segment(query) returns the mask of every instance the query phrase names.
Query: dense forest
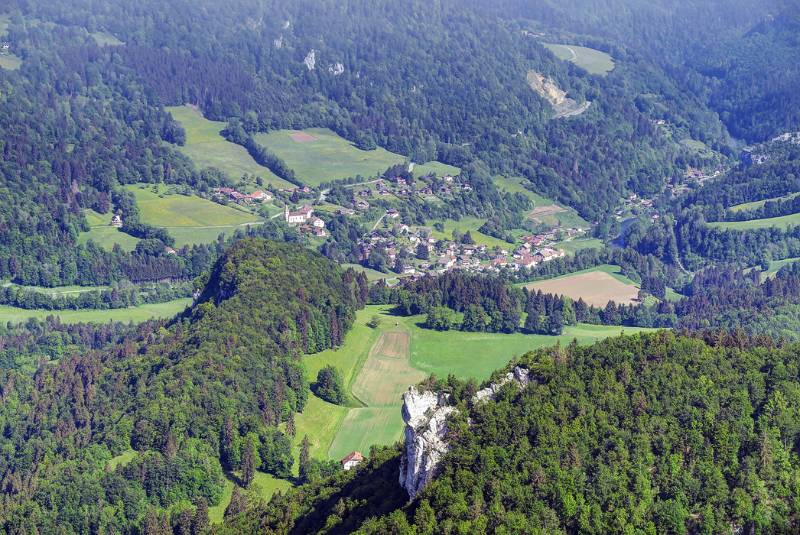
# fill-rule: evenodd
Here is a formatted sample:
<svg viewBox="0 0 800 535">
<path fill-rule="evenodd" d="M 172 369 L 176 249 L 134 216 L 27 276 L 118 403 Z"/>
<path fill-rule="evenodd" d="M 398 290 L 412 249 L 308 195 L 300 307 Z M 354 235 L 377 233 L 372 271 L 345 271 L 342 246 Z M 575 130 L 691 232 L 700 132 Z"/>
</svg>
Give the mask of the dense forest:
<svg viewBox="0 0 800 535">
<path fill-rule="evenodd" d="M 529 353 L 509 365 L 529 368 L 533 382 L 521 391 L 514 383 L 501 389 L 495 402 L 473 403 L 472 397 L 478 386 L 453 380 L 435 381 L 426 386 L 447 391 L 458 410 L 449 422 L 451 448 L 444 458 L 440 475 L 410 504 L 397 482 L 399 452 L 390 448 L 374 452 L 368 465 L 275 498 L 268 506 L 255 507 L 239 515 L 224 532 L 329 533 L 451 533 L 504 532 L 527 533 L 727 533 L 731 530 L 758 533 L 792 533 L 796 531 L 798 461 L 793 453 L 798 437 L 797 345 L 778 349 L 743 337 L 715 336 L 706 341 L 665 333 L 614 338 L 583 349 L 574 345 Z"/>
<path fill-rule="evenodd" d="M 31 326 L 2 335 L 5 365 L 0 371 L 4 402 L 0 415 L 3 429 L 0 463 L 4 498 L 0 514 L 3 530 L 10 532 L 136 532 L 166 510 L 174 511 L 174 520 L 219 501 L 224 481 L 223 470 L 239 470 L 246 449 L 255 468 L 287 478 L 293 463 L 289 440 L 277 426 L 304 409 L 308 388 L 299 356 L 339 345 L 366 297 L 366 280 L 352 271 L 343 272 L 328 260 L 303 248 L 257 239 L 241 240 L 214 266 L 196 303 L 185 315 L 168 323 L 146 322 L 132 332 L 110 327 L 87 339 L 80 327 Z M 134 450 L 133 461 L 114 470 L 107 464 L 116 454 Z M 29 351 L 43 351 L 43 359 L 31 366 Z"/>
</svg>

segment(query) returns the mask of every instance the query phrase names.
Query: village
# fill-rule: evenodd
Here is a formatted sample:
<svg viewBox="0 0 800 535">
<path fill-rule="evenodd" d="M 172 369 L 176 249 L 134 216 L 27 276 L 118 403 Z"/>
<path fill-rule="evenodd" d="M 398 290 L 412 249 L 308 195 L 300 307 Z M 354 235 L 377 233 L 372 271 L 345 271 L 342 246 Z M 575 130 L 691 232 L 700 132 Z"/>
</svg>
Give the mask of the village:
<svg viewBox="0 0 800 535">
<path fill-rule="evenodd" d="M 352 208 L 323 201 L 329 189 L 319 193 L 307 187 L 301 187 L 271 191 L 258 190 L 248 194 L 240 192 L 233 188 L 216 188 L 212 190 L 213 198 L 221 202 L 233 202 L 244 206 L 275 201 L 283 204 L 282 212 L 271 217 L 278 217 L 302 234 L 322 239 L 329 235 L 324 217 L 334 215 L 369 219 L 366 213 L 378 214 L 377 220 L 357 242 L 359 263 L 366 267 L 397 276 L 415 278 L 430 274 L 441 274 L 451 270 L 494 273 L 527 269 L 566 255 L 557 245 L 561 240 L 579 236 L 585 232 L 580 228 L 555 229 L 519 236 L 514 244 L 488 246 L 474 242 L 469 232 L 452 238 L 434 237 L 431 227 L 405 224 L 399 210 L 389 207 L 391 200 L 415 195 L 429 201 L 472 190 L 472 186 L 458 176 L 445 175 L 441 177 L 406 178 L 398 176 L 342 186 L 349 193 L 347 202 Z"/>
</svg>

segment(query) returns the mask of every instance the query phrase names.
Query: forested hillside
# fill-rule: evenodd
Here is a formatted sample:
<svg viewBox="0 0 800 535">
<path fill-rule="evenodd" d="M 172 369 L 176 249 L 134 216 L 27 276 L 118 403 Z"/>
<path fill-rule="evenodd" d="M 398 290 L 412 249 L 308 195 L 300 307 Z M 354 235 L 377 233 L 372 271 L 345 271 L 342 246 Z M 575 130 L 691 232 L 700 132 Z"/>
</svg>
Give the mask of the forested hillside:
<svg viewBox="0 0 800 535">
<path fill-rule="evenodd" d="M 759 533 L 792 533 L 796 531 L 798 462 L 793 452 L 798 436 L 797 345 L 782 348 L 754 345 L 745 338 L 722 336 L 708 341 L 662 333 L 610 339 L 588 348 L 559 347 L 528 354 L 511 364 L 530 369 L 532 383 L 521 391 L 513 383 L 501 389 L 496 400 L 480 403 L 471 401 L 477 386 L 450 381 L 427 385 L 449 392 L 458 411 L 449 423 L 451 448 L 444 458 L 441 474 L 412 502 L 407 503 L 397 481 L 399 452 L 390 449 L 375 453 L 368 465 L 275 499 L 267 506 L 254 508 L 230 523 L 225 533 L 268 531 L 279 533 L 320 532 L 402 533 L 503 532 L 538 533 L 726 533 L 732 530 Z"/>
<path fill-rule="evenodd" d="M 343 272 L 325 258 L 298 247 L 254 239 L 239 242 L 215 266 L 197 303 L 186 314 L 168 323 L 146 323 L 108 348 L 101 343 L 62 354 L 57 362 L 42 361 L 34 372 L 13 365 L 1 369 L 4 401 L 0 414 L 3 430 L 0 464 L 4 497 L 0 518 L 4 530 L 15 533 L 67 531 L 76 533 L 135 532 L 149 523 L 161 523 L 160 511 L 188 511 L 190 520 L 198 506 L 216 505 L 222 494 L 225 470 L 238 470 L 245 450 L 255 454 L 255 468 L 285 477 L 290 475 L 293 462 L 289 440 L 277 426 L 304 409 L 308 390 L 299 356 L 339 345 L 366 293 L 366 280 L 351 271 Z M 128 455 L 129 463 L 111 462 L 119 454 Z"/>
</svg>

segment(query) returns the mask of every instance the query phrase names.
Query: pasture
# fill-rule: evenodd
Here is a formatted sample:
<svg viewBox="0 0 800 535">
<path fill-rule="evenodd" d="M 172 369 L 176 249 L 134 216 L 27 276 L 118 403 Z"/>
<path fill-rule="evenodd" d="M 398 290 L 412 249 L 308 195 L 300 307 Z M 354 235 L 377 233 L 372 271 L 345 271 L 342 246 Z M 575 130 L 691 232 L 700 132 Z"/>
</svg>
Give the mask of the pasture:
<svg viewBox="0 0 800 535">
<path fill-rule="evenodd" d="M 77 285 L 54 287 L 28 286 L 24 285 L 19 285 L 9 282 L 0 285 L 7 287 L 14 286 L 19 288 L 22 290 L 38 292 L 54 297 L 73 295 L 95 291 L 100 291 L 108 289 L 108 286 L 75 286 Z"/>
<path fill-rule="evenodd" d="M 205 119 L 201 112 L 190 106 L 178 106 L 165 108 L 186 131 L 186 144 L 176 148 L 193 161 L 198 168 L 213 167 L 222 171 L 228 175 L 234 180 L 238 180 L 245 174 L 263 178 L 264 184 L 270 184 L 282 188 L 289 188 L 295 186 L 280 178 L 267 168 L 258 164 L 243 147 L 227 141 L 220 133 L 225 127 L 225 123 Z M 250 186 L 255 190 L 256 186 L 253 182 Z"/>
<path fill-rule="evenodd" d="M 239 227 L 260 222 L 262 218 L 236 206 L 225 206 L 194 195 L 171 193 L 165 185 L 126 185 L 134 195 L 140 211 L 141 222 L 166 229 L 176 240 L 176 247 L 215 241 L 221 233 L 232 233 Z"/>
<path fill-rule="evenodd" d="M 620 304 L 630 304 L 637 301 L 639 289 L 635 283 L 620 273 L 618 266 L 604 265 L 546 280 L 529 283 L 523 286 L 531 290 L 540 290 L 545 293 L 568 296 L 575 300 L 582 299 L 588 304 L 603 308 L 610 301 Z"/>
<path fill-rule="evenodd" d="M 183 298 L 162 303 L 148 304 L 125 308 L 100 310 L 96 309 L 66 310 L 57 310 L 23 309 L 10 306 L 0 305 L 0 323 L 18 323 L 23 322 L 30 318 L 44 319 L 49 316 L 58 316 L 63 323 L 106 323 L 110 321 L 129 322 L 139 323 L 151 319 L 169 318 L 183 311 L 193 301 L 189 298 Z"/>
<path fill-rule="evenodd" d="M 77 241 L 78 244 L 84 244 L 91 240 L 100 247 L 107 250 L 112 250 L 115 245 L 119 245 L 123 251 L 129 252 L 134 250 L 139 239 L 120 231 L 118 228 L 110 226 L 112 213 L 102 214 L 90 209 L 84 209 L 83 212 L 90 227 L 89 231 L 79 233 Z"/>
<path fill-rule="evenodd" d="M 493 180 L 495 184 L 500 190 L 512 193 L 520 193 L 528 197 L 534 203 L 534 208 L 528 215 L 529 219 L 546 225 L 553 228 L 557 227 L 578 228 L 590 228 L 590 224 L 577 213 L 574 209 L 560 205 L 550 199 L 530 190 L 523 186 L 524 178 L 495 176 Z"/>
<path fill-rule="evenodd" d="M 800 213 L 797 213 L 788 215 L 770 218 L 739 221 L 711 222 L 707 224 L 711 227 L 726 230 L 749 230 L 774 227 L 781 229 L 786 229 L 793 226 L 800 225 Z"/>
<path fill-rule="evenodd" d="M 8 70 L 16 70 L 21 66 L 22 62 L 20 58 L 12 53 L 0 53 L 0 68 Z M 2 14 L 0 17 L 0 39 L 4 38 L 10 23 L 10 16 L 6 14 Z"/>
<path fill-rule="evenodd" d="M 479 245 L 484 245 L 490 248 L 497 247 L 504 249 L 508 249 L 513 248 L 513 244 L 497 238 L 481 233 L 478 229 L 487 221 L 484 219 L 468 216 L 457 221 L 452 220 L 437 221 L 444 225 L 444 231 L 438 231 L 432 226 L 436 221 L 429 221 L 431 238 L 452 240 L 453 230 L 463 234 L 469 231 L 475 243 Z"/>
<path fill-rule="evenodd" d="M 98 46 L 121 46 L 125 44 L 125 43 L 112 34 L 108 32 L 104 31 L 98 31 L 90 33 L 90 36 L 94 39 Z"/>
<path fill-rule="evenodd" d="M 595 49 L 574 45 L 546 43 L 541 43 L 560 59 L 568 61 L 585 70 L 591 74 L 605 76 L 614 69 L 614 60 L 609 54 Z"/>
<path fill-rule="evenodd" d="M 285 161 L 303 183 L 313 186 L 326 182 L 360 175 L 365 178 L 377 176 L 393 165 L 405 163 L 406 158 L 379 147 L 373 150 L 366 151 L 359 149 L 352 143 L 326 128 L 312 128 L 301 131 L 281 130 L 255 136 L 256 141 Z M 416 164 L 413 173 L 417 176 L 434 172 L 438 175 L 459 173 L 460 169 L 437 162 L 432 162 L 425 164 Z"/>
<path fill-rule="evenodd" d="M 782 196 L 756 201 L 738 204 L 728 207 L 728 210 L 735 212 L 749 211 L 761 208 L 768 202 L 773 201 L 779 201 L 790 200 L 800 195 L 800 192 L 797 192 Z"/>
<path fill-rule="evenodd" d="M 402 317 L 391 315 L 391 306 L 368 306 L 358 312 L 353 329 L 348 333 L 341 348 L 303 357 L 308 379 L 313 380 L 321 367 L 328 364 L 336 366 L 342 374 L 346 386 L 356 400 L 367 406 L 343 407 L 329 404 L 310 394 L 308 403 L 302 414 L 296 416 L 296 449 L 305 434 L 310 438 L 312 456 L 337 460 L 353 450 L 368 454 L 369 446 L 392 444 L 402 437 L 402 420 L 400 416 L 400 397 L 409 385 L 418 383 L 432 373 L 444 378 L 451 373 L 461 379 L 473 378 L 482 381 L 515 357 L 535 349 L 560 343 L 565 344 L 575 339 L 582 345 L 622 333 L 635 333 L 646 329 L 585 325 L 569 326 L 561 336 L 515 334 L 473 333 L 458 331 L 439 332 L 421 328 L 424 316 Z M 365 325 L 373 316 L 379 319 L 379 326 L 373 330 Z"/>
</svg>

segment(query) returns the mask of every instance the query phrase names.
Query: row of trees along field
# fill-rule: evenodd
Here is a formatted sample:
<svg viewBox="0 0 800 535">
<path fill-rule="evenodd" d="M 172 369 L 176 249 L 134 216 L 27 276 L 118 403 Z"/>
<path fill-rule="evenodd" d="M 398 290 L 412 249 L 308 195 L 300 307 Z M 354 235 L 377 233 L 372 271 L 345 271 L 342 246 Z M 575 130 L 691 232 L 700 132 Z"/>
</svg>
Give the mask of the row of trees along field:
<svg viewBox="0 0 800 535">
<path fill-rule="evenodd" d="M 194 308 L 172 322 L 145 322 L 129 333 L 121 327 L 62 327 L 34 322 L 3 334 L 10 343 L 2 353 L 7 366 L 0 367 L 0 381 L 6 401 L 0 408 L 0 423 L 6 431 L 0 438 L 0 470 L 5 499 L 0 512 L 0 526 L 7 532 L 67 530 L 73 532 L 143 532 L 167 510 L 171 511 L 176 528 L 219 502 L 225 482 L 224 470 L 260 469 L 281 477 L 290 477 L 293 460 L 290 439 L 282 429 L 306 404 L 308 388 L 300 358 L 303 354 L 339 346 L 367 295 L 367 278 L 350 270 L 344 271 L 320 255 L 298 246 L 247 238 L 238 242 L 216 263 Z M 59 361 L 32 366 L 27 352 L 46 351 Z M 114 468 L 113 458 L 128 451 L 130 460 Z"/>
<path fill-rule="evenodd" d="M 223 534 L 261 530 L 283 532 L 437 533 L 441 532 L 608 533 L 718 533 L 734 530 L 786 534 L 797 531 L 797 491 L 793 483 L 800 475 L 800 466 L 792 451 L 799 437 L 795 410 L 800 402 L 794 378 L 798 375 L 797 345 L 775 348 L 769 340 L 719 334 L 704 340 L 663 333 L 612 338 L 589 347 L 557 347 L 530 353 L 509 364 L 530 369 L 532 383 L 522 391 L 513 384 L 503 387 L 494 402 L 473 403 L 478 385 L 450 379 L 429 382 L 426 387 L 449 393 L 457 411 L 448 423 L 451 450 L 444 455 L 440 474 L 410 503 L 397 482 L 400 448 L 374 450 L 367 465 L 276 497 L 270 504 L 255 505 L 226 524 Z"/>
</svg>

